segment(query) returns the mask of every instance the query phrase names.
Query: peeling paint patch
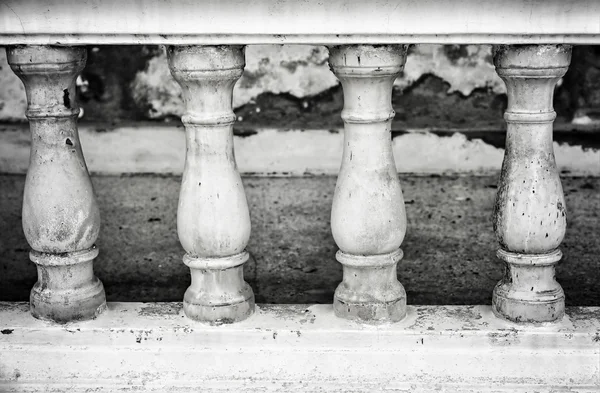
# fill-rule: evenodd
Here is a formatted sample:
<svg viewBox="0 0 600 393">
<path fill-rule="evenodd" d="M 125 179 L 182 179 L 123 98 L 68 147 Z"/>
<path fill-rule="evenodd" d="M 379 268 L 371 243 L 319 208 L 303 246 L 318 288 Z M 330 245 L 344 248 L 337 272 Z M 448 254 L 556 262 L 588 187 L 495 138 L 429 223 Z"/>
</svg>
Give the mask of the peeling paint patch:
<svg viewBox="0 0 600 393">
<path fill-rule="evenodd" d="M 322 93 L 338 84 L 338 80 L 328 68 L 328 50 L 323 46 L 297 45 L 251 45 L 246 48 L 246 64 L 243 76 L 235 86 L 233 104 L 235 108 L 250 103 L 262 93 L 289 94 L 298 98 L 313 96 Z M 495 94 L 505 94 L 505 85 L 497 75 L 491 60 L 491 45 L 467 45 L 453 46 L 431 45 L 419 45 L 412 47 L 402 75 L 395 82 L 396 86 L 404 90 L 428 74 L 437 76 L 450 84 L 447 93 L 459 92 L 466 97 L 474 90 L 482 88 L 488 89 Z M 169 72 L 165 51 L 149 61 L 147 69 L 138 73 L 131 85 L 133 97 L 138 106 L 146 108 L 148 118 L 163 118 L 169 116 L 182 116 L 184 108 L 179 85 L 174 81 Z"/>
<path fill-rule="evenodd" d="M 497 346 L 507 346 L 516 345 L 520 342 L 518 330 L 514 329 L 508 329 L 502 332 L 490 332 L 487 334 L 490 344 Z"/>
<path fill-rule="evenodd" d="M 446 46 L 440 45 L 423 44 L 411 47 L 403 75 L 397 79 L 395 84 L 403 89 L 409 87 L 422 76 L 426 74 L 434 74 L 450 84 L 448 93 L 459 92 L 465 96 L 470 95 L 472 91 L 478 88 L 487 88 L 497 95 L 506 93 L 505 85 L 496 73 L 492 60 L 491 45 L 450 45 Z"/>
<path fill-rule="evenodd" d="M 162 317 L 170 315 L 177 315 L 181 313 L 182 307 L 182 303 L 154 303 L 143 306 L 138 312 L 139 316 L 149 316 Z"/>
<path fill-rule="evenodd" d="M 236 85 L 234 91 L 233 106 L 237 108 L 250 102 L 261 93 L 270 92 L 275 94 L 288 93 L 297 97 L 314 95 L 338 84 L 336 77 L 330 71 L 327 64 L 328 53 L 325 47 L 304 45 L 251 45 L 246 48 L 246 64 L 242 78 Z M 139 106 L 146 107 L 150 118 L 162 118 L 166 116 L 182 116 L 184 109 L 180 87 L 172 78 L 168 69 L 165 51 L 149 61 L 147 69 L 138 73 L 131 85 L 134 99 Z"/>
</svg>

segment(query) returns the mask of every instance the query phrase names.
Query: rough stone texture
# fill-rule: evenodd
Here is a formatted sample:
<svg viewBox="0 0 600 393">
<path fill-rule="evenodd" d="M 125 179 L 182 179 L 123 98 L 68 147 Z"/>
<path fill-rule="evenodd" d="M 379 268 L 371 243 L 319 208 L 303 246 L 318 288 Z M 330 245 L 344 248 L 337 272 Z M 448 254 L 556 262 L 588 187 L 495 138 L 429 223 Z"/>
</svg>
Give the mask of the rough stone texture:
<svg viewBox="0 0 600 393">
<path fill-rule="evenodd" d="M 502 263 L 494 256 L 497 245 L 492 227 L 491 217 L 498 176 L 466 177 L 425 177 L 401 176 L 401 182 L 406 203 L 408 227 L 403 246 L 405 256 L 399 264 L 399 279 L 406 287 L 409 304 L 491 304 L 492 289 L 502 275 Z M 245 276 L 255 292 L 257 303 L 332 303 L 334 289 L 341 280 L 342 267 L 335 259 L 336 246 L 331 235 L 329 220 L 336 177 L 323 176 L 299 178 L 243 178 L 253 227 L 248 250 L 252 257 L 246 265 Z M 124 176 L 120 177 L 92 177 L 101 210 L 103 224 L 98 242 L 100 254 L 95 263 L 95 273 L 104 281 L 108 301 L 180 301 L 189 283 L 189 270 L 181 261 L 184 252 L 179 243 L 176 231 L 176 214 L 180 177 L 146 176 Z M 600 304 L 598 257 L 600 253 L 600 237 L 596 236 L 600 228 L 600 178 L 564 178 L 563 182 L 569 218 L 566 236 L 561 246 L 564 256 L 557 268 L 557 277 L 565 291 L 567 305 L 593 306 Z M 22 231 L 20 221 L 24 176 L 4 176 L 0 177 L 0 277 L 0 300 L 27 300 L 36 278 L 35 265 L 28 260 L 29 250 Z"/>
<path fill-rule="evenodd" d="M 245 393 L 268 392 L 371 393 L 375 392 L 452 393 L 597 393 L 600 370 L 600 307 L 568 307 L 566 318 L 554 324 L 534 325 L 516 325 L 495 317 L 488 306 L 408 306 L 407 317 L 401 322 L 374 327 L 335 317 L 331 305 L 260 304 L 252 318 L 232 326 L 213 327 L 183 318 L 180 303 L 110 302 L 106 312 L 93 321 L 57 327 L 30 318 L 27 303 L 0 302 L 0 388 L 3 393 L 93 392 L 98 393 L 196 393 Z"/>
<path fill-rule="evenodd" d="M 374 328 L 335 317 L 331 305 L 315 304 L 261 304 L 252 318 L 232 326 L 212 327 L 182 318 L 181 303 L 110 302 L 106 313 L 93 321 L 59 327 L 37 321 L 30 317 L 27 303 L 0 302 L 0 389 L 5 393 L 89 392 L 102 393 L 195 393 L 317 392 L 322 393 L 357 393 L 392 392 L 431 393 L 445 392 L 468 393 L 598 393 L 600 307 L 571 307 L 562 321 L 544 326 L 516 325 L 495 317 L 488 306 L 409 306 L 407 316 L 403 321 Z"/>
</svg>

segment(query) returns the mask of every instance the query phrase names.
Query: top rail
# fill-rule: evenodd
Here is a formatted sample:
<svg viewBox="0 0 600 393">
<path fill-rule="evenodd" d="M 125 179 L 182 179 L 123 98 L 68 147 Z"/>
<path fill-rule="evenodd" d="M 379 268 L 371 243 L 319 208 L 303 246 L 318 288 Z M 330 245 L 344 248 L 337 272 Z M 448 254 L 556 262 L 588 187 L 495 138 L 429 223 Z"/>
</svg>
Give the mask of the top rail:
<svg viewBox="0 0 600 393">
<path fill-rule="evenodd" d="M 0 0 L 0 45 L 170 44 L 174 45 L 263 44 L 383 44 L 387 43 L 490 44 L 600 44 L 600 1 L 596 0 L 352 0 L 154 0 L 134 1 L 112 0 Z"/>
</svg>

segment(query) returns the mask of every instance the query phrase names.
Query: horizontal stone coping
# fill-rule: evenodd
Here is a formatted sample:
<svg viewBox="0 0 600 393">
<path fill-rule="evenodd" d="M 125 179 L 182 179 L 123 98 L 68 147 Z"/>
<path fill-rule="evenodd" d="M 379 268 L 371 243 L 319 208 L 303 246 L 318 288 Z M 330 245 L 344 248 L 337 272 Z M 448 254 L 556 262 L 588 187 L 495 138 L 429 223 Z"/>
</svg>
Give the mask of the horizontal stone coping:
<svg viewBox="0 0 600 393">
<path fill-rule="evenodd" d="M 108 309 L 95 320 L 59 325 L 33 319 L 27 303 L 0 302 L 0 392 L 58 391 L 65 389 L 78 392 L 93 388 L 97 391 L 188 392 L 193 390 L 228 392 L 275 391 L 371 392 L 383 390 L 421 392 L 445 391 L 462 392 L 532 391 L 549 392 L 568 387 L 570 391 L 587 392 L 600 390 L 600 307 L 570 307 L 561 322 L 536 325 L 520 325 L 495 318 L 489 306 L 409 306 L 407 318 L 396 324 L 373 326 L 335 318 L 331 305 L 257 305 L 256 313 L 247 320 L 231 325 L 211 326 L 192 321 L 184 316 L 181 303 L 108 303 Z"/>
<path fill-rule="evenodd" d="M 595 0 L 579 0 L 575 1 L 553 0 L 536 1 L 524 0 L 460 0 L 446 1 L 434 0 L 404 1 L 384 0 L 376 2 L 340 0 L 256 0 L 250 4 L 236 0 L 172 1 L 154 0 L 137 1 L 107 0 L 39 0 L 35 1 L 7 0 L 0 3 L 0 44 L 41 44 L 64 45 L 101 44 L 171 44 L 178 45 L 219 44 L 346 44 L 350 43 L 363 44 L 405 43 L 486 44 L 560 43 L 587 44 L 600 43 L 600 3 Z"/>
<path fill-rule="evenodd" d="M 84 123 L 79 126 L 80 139 L 88 168 L 92 174 L 111 175 L 142 173 L 171 174 L 182 174 L 186 152 L 184 128 L 176 125 L 153 125 L 144 123 L 112 127 L 108 130 L 102 124 Z M 292 176 L 337 175 L 341 164 L 344 134 L 342 130 L 296 130 L 257 129 L 234 137 L 235 156 L 241 175 L 264 176 Z M 497 131 L 472 132 L 455 130 L 442 133 L 423 130 L 412 130 L 408 132 L 393 134 L 392 147 L 398 173 L 425 174 L 495 174 L 500 171 L 505 150 L 494 145 L 504 138 L 504 133 Z M 0 128 L 0 173 L 25 174 L 29 165 L 30 135 L 27 124 L 2 124 Z M 554 151 L 559 171 L 565 176 L 600 176 L 600 150 L 589 146 L 571 145 L 563 141 L 554 143 Z M 559 135 L 567 141 L 577 135 L 595 145 L 600 132 L 565 132 Z"/>
</svg>

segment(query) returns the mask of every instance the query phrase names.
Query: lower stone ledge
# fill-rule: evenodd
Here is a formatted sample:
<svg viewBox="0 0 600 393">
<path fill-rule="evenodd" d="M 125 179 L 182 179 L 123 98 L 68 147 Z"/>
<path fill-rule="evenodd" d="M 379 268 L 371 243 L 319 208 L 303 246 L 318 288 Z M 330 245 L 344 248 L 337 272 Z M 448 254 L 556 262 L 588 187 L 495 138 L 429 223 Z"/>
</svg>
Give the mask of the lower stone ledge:
<svg viewBox="0 0 600 393">
<path fill-rule="evenodd" d="M 83 123 L 78 127 L 87 166 L 92 174 L 113 175 L 140 173 L 169 174 L 181 174 L 184 167 L 186 146 L 184 131 L 175 124 L 135 123 L 114 127 L 99 123 Z M 337 175 L 340 169 L 344 135 L 341 129 L 304 130 L 258 129 L 234 131 L 235 157 L 241 176 L 296 176 Z M 466 174 L 475 175 L 496 174 L 501 168 L 503 159 L 505 134 L 502 130 L 450 129 L 392 131 L 392 148 L 398 173 L 429 174 Z M 559 171 L 564 176 L 600 176 L 600 132 L 591 131 L 554 130 L 554 150 Z M 27 124 L 0 124 L 0 173 L 25 174 L 29 164 L 31 137 Z"/>
<path fill-rule="evenodd" d="M 403 391 L 410 392 L 552 392 L 568 388 L 569 392 L 600 391 L 600 307 L 568 308 L 566 317 L 559 323 L 523 326 L 497 319 L 488 306 L 409 306 L 407 317 L 399 323 L 375 326 L 360 324 L 336 318 L 331 305 L 258 305 L 256 314 L 244 321 L 233 325 L 209 326 L 191 321 L 184 316 L 180 303 L 109 303 L 107 311 L 93 321 L 57 325 L 33 319 L 26 303 L 0 302 L 0 392 L 129 392 L 231 392 L 296 391 L 343 392 Z"/>
</svg>

